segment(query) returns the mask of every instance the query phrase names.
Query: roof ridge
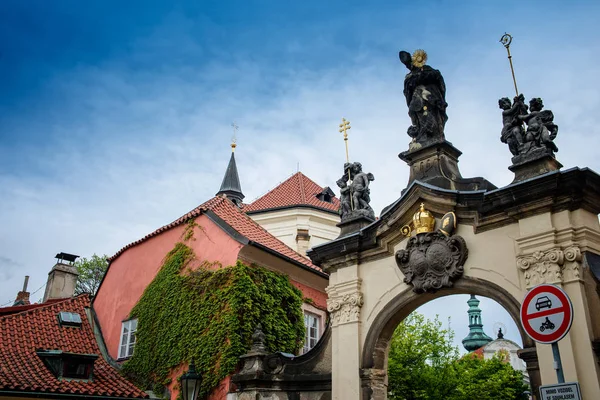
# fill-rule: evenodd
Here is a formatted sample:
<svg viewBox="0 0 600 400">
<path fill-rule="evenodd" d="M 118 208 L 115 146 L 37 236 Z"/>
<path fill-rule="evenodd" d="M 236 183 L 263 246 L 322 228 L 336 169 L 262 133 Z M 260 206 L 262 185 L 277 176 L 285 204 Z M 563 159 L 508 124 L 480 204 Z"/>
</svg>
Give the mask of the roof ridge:
<svg viewBox="0 0 600 400">
<path fill-rule="evenodd" d="M 52 306 L 61 304 L 69 301 L 74 302 L 75 300 L 79 300 L 87 297 L 89 302 L 91 301 L 90 297 L 88 293 L 83 293 L 76 296 L 63 299 L 59 301 L 52 302 L 47 304 L 43 303 L 42 304 L 32 308 L 6 315 L 0 316 L 0 319 L 7 319 L 13 317 L 22 316 L 30 313 L 39 312 L 43 312 L 48 308 Z"/>
<path fill-rule="evenodd" d="M 295 172 L 288 176 L 283 180 L 279 182 L 279 183 L 272 187 L 262 194 L 253 199 L 250 203 L 249 203 L 245 205 L 250 205 L 266 195 L 276 189 L 291 178 L 299 172 Z"/>
<path fill-rule="evenodd" d="M 302 203 L 306 203 L 306 196 L 304 188 L 304 182 L 303 177 L 306 177 L 299 171 L 295 174 L 298 176 L 299 184 L 301 199 Z"/>
</svg>

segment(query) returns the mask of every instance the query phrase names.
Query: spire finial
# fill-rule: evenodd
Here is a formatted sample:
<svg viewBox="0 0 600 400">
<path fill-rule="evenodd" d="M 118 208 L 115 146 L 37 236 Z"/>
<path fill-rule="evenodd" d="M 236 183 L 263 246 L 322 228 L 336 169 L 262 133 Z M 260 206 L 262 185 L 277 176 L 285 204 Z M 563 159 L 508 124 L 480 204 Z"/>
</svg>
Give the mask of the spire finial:
<svg viewBox="0 0 600 400">
<path fill-rule="evenodd" d="M 234 152 L 237 146 L 236 141 L 237 143 L 237 132 L 239 128 L 239 127 L 234 121 L 231 125 L 233 129 L 233 134 L 232 138 L 231 143 L 232 152 Z"/>
</svg>

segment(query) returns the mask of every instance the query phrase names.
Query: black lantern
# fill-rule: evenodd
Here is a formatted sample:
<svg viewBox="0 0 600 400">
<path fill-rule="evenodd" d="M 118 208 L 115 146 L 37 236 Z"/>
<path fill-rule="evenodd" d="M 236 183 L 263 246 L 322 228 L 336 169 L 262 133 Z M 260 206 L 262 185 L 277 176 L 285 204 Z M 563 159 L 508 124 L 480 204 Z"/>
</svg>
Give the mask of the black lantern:
<svg viewBox="0 0 600 400">
<path fill-rule="evenodd" d="M 196 400 L 199 393 L 202 380 L 201 376 L 196 372 L 194 362 L 192 361 L 189 366 L 188 372 L 184 374 L 181 378 L 182 396 L 184 400 Z"/>
</svg>

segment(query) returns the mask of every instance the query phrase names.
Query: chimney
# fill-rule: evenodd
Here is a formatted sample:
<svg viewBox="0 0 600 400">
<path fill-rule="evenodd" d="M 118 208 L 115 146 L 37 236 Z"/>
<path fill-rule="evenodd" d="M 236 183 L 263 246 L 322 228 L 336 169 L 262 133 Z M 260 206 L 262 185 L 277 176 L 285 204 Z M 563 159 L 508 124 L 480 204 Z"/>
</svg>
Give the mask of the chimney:
<svg viewBox="0 0 600 400">
<path fill-rule="evenodd" d="M 16 298 L 14 303 L 13 306 L 25 305 L 29 305 L 30 303 L 30 294 L 27 290 L 29 276 L 25 276 L 24 283 L 22 291 L 19 291 Z"/>
<path fill-rule="evenodd" d="M 49 273 L 44 295 L 43 302 L 54 299 L 60 299 L 73 297 L 75 291 L 78 275 L 74 262 L 79 256 L 61 252 L 55 256 L 57 262 Z"/>
</svg>

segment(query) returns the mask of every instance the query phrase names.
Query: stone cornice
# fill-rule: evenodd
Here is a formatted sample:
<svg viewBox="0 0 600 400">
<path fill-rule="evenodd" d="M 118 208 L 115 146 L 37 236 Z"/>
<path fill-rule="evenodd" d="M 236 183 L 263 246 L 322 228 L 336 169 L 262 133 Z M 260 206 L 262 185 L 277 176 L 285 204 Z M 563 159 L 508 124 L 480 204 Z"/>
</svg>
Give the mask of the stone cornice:
<svg viewBox="0 0 600 400">
<path fill-rule="evenodd" d="M 391 255 L 391 247 L 400 242 L 399 228 L 408 222 L 421 201 L 425 201 L 430 211 L 438 218 L 448 211 L 454 211 L 461 224 L 471 225 L 476 233 L 482 232 L 518 222 L 521 219 L 548 212 L 556 213 L 565 210 L 583 209 L 596 214 L 600 213 L 600 175 L 586 168 L 573 168 L 568 170 L 553 172 L 487 192 L 483 191 L 475 191 L 465 192 L 441 189 L 416 181 L 409 186 L 400 199 L 388 206 L 377 221 L 355 233 L 315 247 L 309 251 L 308 255 L 316 265 L 327 264 L 324 269 L 342 262 L 345 255 L 361 253 L 361 262 Z M 585 228 L 575 228 L 575 232 L 547 232 L 547 238 L 542 234 L 537 239 L 547 250 L 553 247 L 552 241 L 570 241 L 564 235 L 574 237 L 584 251 L 588 248 L 600 251 L 600 235 Z M 537 245 L 532 244 L 531 250 Z"/>
</svg>

